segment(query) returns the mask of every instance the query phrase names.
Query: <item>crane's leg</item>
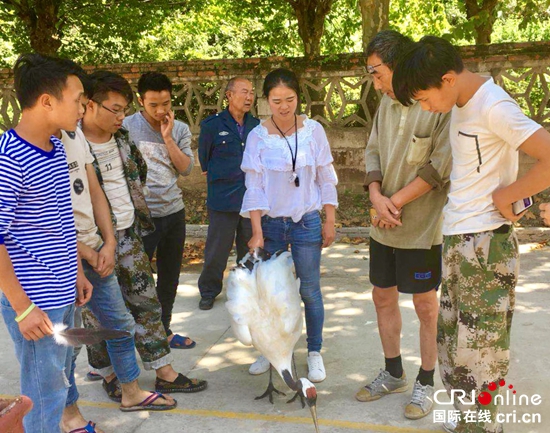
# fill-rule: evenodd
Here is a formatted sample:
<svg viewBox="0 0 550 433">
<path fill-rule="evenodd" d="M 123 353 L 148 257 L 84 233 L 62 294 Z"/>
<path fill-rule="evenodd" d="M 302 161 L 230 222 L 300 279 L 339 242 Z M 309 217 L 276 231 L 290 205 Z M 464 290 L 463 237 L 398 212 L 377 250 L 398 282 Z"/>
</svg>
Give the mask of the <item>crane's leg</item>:
<svg viewBox="0 0 550 433">
<path fill-rule="evenodd" d="M 294 402 L 299 396 L 301 403 L 303 409 L 305 406 L 305 402 L 304 397 L 302 394 L 301 390 L 298 390 L 295 394 L 291 399 L 286 402 L 290 403 Z M 296 365 L 295 363 L 295 359 L 294 354 L 293 352 L 292 359 L 293 373 L 295 378 L 298 378 Z"/>
<path fill-rule="evenodd" d="M 277 393 L 276 394 L 285 396 L 286 394 L 276 389 L 273 384 L 272 377 L 272 371 L 273 369 L 270 363 L 269 376 L 270 377 L 268 386 L 266 390 L 261 396 L 255 397 L 255 400 L 263 399 L 267 396 L 269 397 L 269 401 L 273 404 L 273 392 Z"/>
</svg>

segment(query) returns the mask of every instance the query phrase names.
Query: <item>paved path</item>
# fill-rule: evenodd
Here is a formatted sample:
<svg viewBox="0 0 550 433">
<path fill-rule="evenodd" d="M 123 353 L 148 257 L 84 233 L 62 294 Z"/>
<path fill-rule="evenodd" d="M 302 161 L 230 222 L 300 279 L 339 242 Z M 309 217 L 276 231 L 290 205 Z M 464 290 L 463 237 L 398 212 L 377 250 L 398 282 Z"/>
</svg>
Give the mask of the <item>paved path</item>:
<svg viewBox="0 0 550 433">
<path fill-rule="evenodd" d="M 94 420 L 107 432 L 115 433 L 176 432 L 266 432 L 279 433 L 314 432 L 309 412 L 295 404 L 287 405 L 283 397 L 277 398 L 273 406 L 267 400 L 255 401 L 254 397 L 261 394 L 267 385 L 268 375 L 253 377 L 247 373 L 248 366 L 256 357 L 255 351 L 238 343 L 231 331 L 223 300 L 218 300 L 211 311 L 198 310 L 197 273 L 190 271 L 181 275 L 172 329 L 198 340 L 195 349 L 174 351 L 176 369 L 193 377 L 209 379 L 209 389 L 194 395 L 175 395 L 179 404 L 178 410 L 168 413 L 122 413 L 105 396 L 100 384 L 85 382 L 86 356 L 83 351 L 77 362 L 77 382 L 81 395 L 80 404 L 86 417 Z M 419 421 L 405 420 L 403 411 L 411 392 L 389 396 L 372 403 L 359 403 L 354 398 L 355 391 L 376 375 L 383 362 L 367 270 L 369 254 L 367 244 L 353 245 L 338 243 L 323 252 L 322 281 L 326 312 L 324 354 L 328 377 L 319 387 L 318 410 L 321 432 L 349 432 L 356 431 L 398 433 L 414 433 L 442 431 L 431 415 Z M 511 368 L 507 381 L 521 394 L 542 396 L 542 404 L 535 406 L 509 406 L 503 409 L 519 418 L 524 414 L 541 413 L 542 424 L 508 423 L 506 433 L 550 432 L 550 378 L 547 374 L 550 356 L 550 247 L 530 242 L 541 238 L 522 236 L 522 271 L 517 293 L 517 307 L 513 326 Z M 410 296 L 401 296 L 403 318 L 402 354 L 406 373 L 413 380 L 420 365 L 417 333 L 419 325 Z M 0 343 L 4 349 L 0 361 L 0 395 L 15 395 L 19 388 L 19 366 L 14 356 L 10 339 L 3 323 L 0 327 Z M 305 338 L 297 344 L 297 364 L 300 377 L 307 373 Z M 151 390 L 154 384 L 154 373 L 142 372 L 140 383 Z M 278 377 L 275 384 L 282 390 L 286 386 Z M 436 387 L 442 387 L 436 370 Z M 450 406 L 438 405 L 437 410 L 447 410 Z"/>
</svg>

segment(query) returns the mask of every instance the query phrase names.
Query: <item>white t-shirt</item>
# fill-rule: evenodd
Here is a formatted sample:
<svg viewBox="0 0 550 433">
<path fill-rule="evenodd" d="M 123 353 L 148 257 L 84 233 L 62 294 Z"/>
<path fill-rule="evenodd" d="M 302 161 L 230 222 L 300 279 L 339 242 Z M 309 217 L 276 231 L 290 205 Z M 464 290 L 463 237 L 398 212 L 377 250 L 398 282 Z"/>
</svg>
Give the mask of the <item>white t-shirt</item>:
<svg viewBox="0 0 550 433">
<path fill-rule="evenodd" d="M 482 232 L 495 229 L 510 222 L 502 216 L 492 201 L 492 194 L 495 190 L 508 186 L 517 179 L 519 161 L 518 148 L 541 126 L 526 116 L 514 100 L 499 86 L 494 83 L 492 78 L 482 85 L 468 102 L 462 107 L 455 106 L 452 111 L 450 126 L 450 140 L 452 151 L 452 169 L 450 177 L 451 185 L 447 203 L 444 209 L 444 219 L 443 234 L 447 235 Z"/>
<path fill-rule="evenodd" d="M 123 162 L 115 139 L 113 135 L 108 142 L 101 144 L 90 142 L 93 151 L 98 161 L 104 184 L 105 191 L 117 220 L 117 225 L 116 230 L 123 230 L 132 226 L 135 216 L 135 209 L 132 201 L 124 171 Z"/>
<path fill-rule="evenodd" d="M 102 240 L 98 233 L 97 225 L 94 218 L 93 209 L 86 169 L 86 164 L 93 164 L 93 157 L 90 151 L 89 146 L 81 130 L 77 128 L 73 139 L 64 131 L 62 131 L 62 142 L 64 146 L 67 157 L 71 188 L 71 198 L 77 233 L 77 240 L 90 247 L 96 250 L 101 246 Z"/>
</svg>

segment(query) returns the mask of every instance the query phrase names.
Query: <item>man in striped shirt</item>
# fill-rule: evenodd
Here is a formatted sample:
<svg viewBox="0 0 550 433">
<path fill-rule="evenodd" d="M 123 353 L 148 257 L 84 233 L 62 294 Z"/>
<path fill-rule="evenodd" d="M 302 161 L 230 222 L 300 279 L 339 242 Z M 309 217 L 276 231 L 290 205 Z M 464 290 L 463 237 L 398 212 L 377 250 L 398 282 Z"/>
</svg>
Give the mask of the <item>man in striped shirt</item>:
<svg viewBox="0 0 550 433">
<path fill-rule="evenodd" d="M 63 144 L 53 136 L 59 129 L 74 130 L 83 113 L 81 101 L 83 87 L 79 77 L 83 70 L 71 61 L 46 57 L 36 54 L 27 54 L 20 57 L 14 67 L 15 91 L 22 110 L 22 117 L 16 128 L 8 131 L 0 137 L 0 253 L 0 288 L 3 293 L 0 303 L 4 320 L 15 346 L 15 352 L 21 366 L 21 392 L 33 399 L 34 407 L 24 421 L 26 433 L 49 433 L 59 428 L 67 398 L 68 386 L 67 373 L 71 369 L 72 349 L 56 344 L 52 336 L 55 325 L 72 327 L 76 296 L 77 304 L 82 305 L 90 298 L 92 289 L 78 265 L 75 228 L 71 203 L 68 168 Z"/>
</svg>

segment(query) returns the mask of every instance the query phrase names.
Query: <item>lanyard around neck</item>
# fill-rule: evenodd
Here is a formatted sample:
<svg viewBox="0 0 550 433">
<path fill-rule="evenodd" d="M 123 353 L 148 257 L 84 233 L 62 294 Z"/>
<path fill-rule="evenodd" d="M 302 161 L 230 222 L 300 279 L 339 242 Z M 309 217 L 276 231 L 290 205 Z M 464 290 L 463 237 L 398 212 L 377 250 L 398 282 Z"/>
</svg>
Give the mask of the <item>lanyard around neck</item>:
<svg viewBox="0 0 550 433">
<path fill-rule="evenodd" d="M 273 124 L 282 136 L 286 142 L 288 146 L 291 155 L 292 165 L 292 169 L 293 173 L 291 177 L 290 181 L 293 181 L 296 187 L 299 187 L 300 183 L 299 178 L 295 171 L 297 158 L 298 146 L 298 140 L 297 121 L 297 117 L 295 114 L 295 121 L 294 125 L 295 133 L 295 149 L 293 154 L 291 146 L 285 134 L 274 121 L 272 116 L 271 119 Z"/>
</svg>

